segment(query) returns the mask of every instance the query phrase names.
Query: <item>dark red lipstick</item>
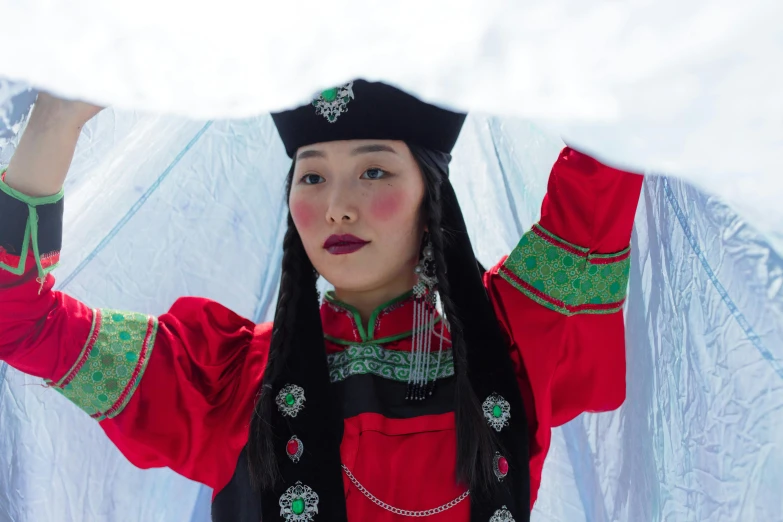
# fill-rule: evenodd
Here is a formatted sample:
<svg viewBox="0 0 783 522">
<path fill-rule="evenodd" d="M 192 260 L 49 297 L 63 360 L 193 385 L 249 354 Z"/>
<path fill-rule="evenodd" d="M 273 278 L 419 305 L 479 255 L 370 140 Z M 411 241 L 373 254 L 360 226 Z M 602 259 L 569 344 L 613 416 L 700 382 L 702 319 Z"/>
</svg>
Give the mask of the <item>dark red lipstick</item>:
<svg viewBox="0 0 783 522">
<path fill-rule="evenodd" d="M 357 251 L 370 242 L 349 234 L 344 235 L 333 235 L 326 239 L 323 248 L 332 254 L 339 255 L 352 253 Z"/>
</svg>

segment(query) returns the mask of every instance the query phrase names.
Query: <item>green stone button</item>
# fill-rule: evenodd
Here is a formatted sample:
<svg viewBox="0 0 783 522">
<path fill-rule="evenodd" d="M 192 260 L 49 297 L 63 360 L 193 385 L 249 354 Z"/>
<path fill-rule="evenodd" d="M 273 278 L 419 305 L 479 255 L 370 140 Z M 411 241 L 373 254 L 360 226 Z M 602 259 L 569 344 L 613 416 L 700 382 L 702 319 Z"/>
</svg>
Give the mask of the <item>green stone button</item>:
<svg viewBox="0 0 783 522">
<path fill-rule="evenodd" d="M 492 410 L 492 414 L 495 418 L 499 418 L 502 414 L 502 410 L 500 406 L 501 405 L 495 405 Z"/>
<path fill-rule="evenodd" d="M 300 498 L 297 498 L 293 500 L 292 506 L 291 508 L 294 514 L 299 515 L 300 515 L 304 512 L 305 508 L 305 503 L 304 499 Z"/>
<path fill-rule="evenodd" d="M 321 95 L 324 100 L 328 102 L 331 102 L 335 100 L 337 96 L 338 90 L 335 88 L 331 89 L 329 89 L 322 92 Z"/>
<path fill-rule="evenodd" d="M 292 393 L 291 395 L 290 393 L 285 396 L 285 401 L 287 405 L 292 406 L 295 404 L 295 398 Z"/>
</svg>

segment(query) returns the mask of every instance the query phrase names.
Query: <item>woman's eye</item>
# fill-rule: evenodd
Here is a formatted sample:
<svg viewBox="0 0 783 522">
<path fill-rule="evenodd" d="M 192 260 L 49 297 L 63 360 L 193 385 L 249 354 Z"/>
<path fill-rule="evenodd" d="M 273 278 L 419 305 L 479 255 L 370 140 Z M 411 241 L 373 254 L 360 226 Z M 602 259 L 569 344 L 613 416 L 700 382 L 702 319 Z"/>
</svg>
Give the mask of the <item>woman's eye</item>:
<svg viewBox="0 0 783 522">
<path fill-rule="evenodd" d="M 301 178 L 300 182 L 305 184 L 312 185 L 321 183 L 325 180 L 323 177 L 317 174 L 310 173 L 305 175 Z"/>
<path fill-rule="evenodd" d="M 363 179 L 367 179 L 374 180 L 383 178 L 387 174 L 384 170 L 377 168 L 372 168 L 365 171 L 362 176 Z"/>
</svg>

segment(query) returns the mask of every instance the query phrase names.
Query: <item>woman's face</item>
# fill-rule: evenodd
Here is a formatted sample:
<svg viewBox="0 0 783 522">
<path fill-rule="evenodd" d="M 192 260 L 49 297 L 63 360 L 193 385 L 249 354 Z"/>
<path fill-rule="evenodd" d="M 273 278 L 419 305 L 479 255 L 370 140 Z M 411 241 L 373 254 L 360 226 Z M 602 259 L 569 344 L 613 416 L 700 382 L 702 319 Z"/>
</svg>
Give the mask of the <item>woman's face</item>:
<svg viewBox="0 0 783 522">
<path fill-rule="evenodd" d="M 418 260 L 420 243 L 424 229 L 420 211 L 425 189 L 421 171 L 407 146 L 401 141 L 375 140 L 348 140 L 309 145 L 298 149 L 289 200 L 290 211 L 309 258 L 317 271 L 340 292 L 382 291 L 388 287 L 402 291 L 414 284 L 413 268 Z"/>
</svg>

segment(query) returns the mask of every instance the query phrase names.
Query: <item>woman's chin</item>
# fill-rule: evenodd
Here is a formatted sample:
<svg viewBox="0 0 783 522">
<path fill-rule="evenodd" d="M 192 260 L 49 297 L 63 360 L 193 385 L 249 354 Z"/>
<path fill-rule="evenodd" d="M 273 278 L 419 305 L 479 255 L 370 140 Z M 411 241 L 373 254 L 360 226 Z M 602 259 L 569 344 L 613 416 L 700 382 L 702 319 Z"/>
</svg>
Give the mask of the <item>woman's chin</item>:
<svg viewBox="0 0 783 522">
<path fill-rule="evenodd" d="M 376 277 L 364 277 L 360 274 L 352 274 L 334 274 L 331 276 L 324 274 L 320 275 L 332 286 L 333 286 L 338 293 L 343 292 L 355 293 L 366 292 L 382 286 Z"/>
</svg>

